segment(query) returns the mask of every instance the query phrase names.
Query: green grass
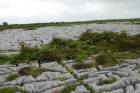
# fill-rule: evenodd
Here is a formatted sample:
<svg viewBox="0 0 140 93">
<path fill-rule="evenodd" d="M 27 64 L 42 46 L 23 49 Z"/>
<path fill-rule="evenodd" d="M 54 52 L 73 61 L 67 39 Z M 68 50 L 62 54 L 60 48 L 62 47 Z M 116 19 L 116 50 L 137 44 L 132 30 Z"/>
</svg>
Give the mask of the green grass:
<svg viewBox="0 0 140 93">
<path fill-rule="evenodd" d="M 139 55 L 134 53 L 128 52 L 117 52 L 119 53 L 114 53 L 114 57 L 118 59 L 136 59 L 140 57 Z"/>
<path fill-rule="evenodd" d="M 26 93 L 26 92 L 22 90 L 17 88 L 18 87 L 9 87 L 7 88 L 2 88 L 0 89 L 0 93 L 16 93 L 14 92 Z"/>
<path fill-rule="evenodd" d="M 117 79 L 115 78 L 110 78 L 112 79 L 108 79 L 100 81 L 97 85 L 110 84 L 111 84 L 117 81 Z"/>
<path fill-rule="evenodd" d="M 5 64 L 5 60 L 0 60 L 0 65 L 4 65 Z"/>
<path fill-rule="evenodd" d="M 140 66 L 135 66 L 133 70 L 135 70 L 140 69 Z"/>
<path fill-rule="evenodd" d="M 6 82 L 14 80 L 19 77 L 17 74 L 11 74 L 6 78 Z"/>
<path fill-rule="evenodd" d="M 20 74 L 23 75 L 31 75 L 35 78 L 39 75 L 44 72 L 51 71 L 52 72 L 56 72 L 56 71 L 52 69 L 41 68 L 37 68 L 27 67 L 23 67 L 25 68 L 21 68 L 19 71 Z"/>
<path fill-rule="evenodd" d="M 74 25 L 87 24 L 95 23 L 100 24 L 106 24 L 108 22 L 123 22 L 130 21 L 128 22 L 136 21 L 134 22 L 139 21 L 140 21 L 140 18 L 137 18 L 133 19 L 117 19 L 103 20 L 98 20 L 84 21 L 70 22 L 57 22 L 43 23 L 38 23 L 24 24 L 18 24 L 4 25 L 6 26 L 0 25 L 0 31 L 2 31 L 6 29 L 17 29 L 22 28 L 26 31 L 29 30 L 33 30 L 37 28 L 43 27 L 56 26 L 58 27 L 63 26 L 70 26 Z M 139 25 L 139 23 L 132 23 L 135 24 Z"/>
</svg>

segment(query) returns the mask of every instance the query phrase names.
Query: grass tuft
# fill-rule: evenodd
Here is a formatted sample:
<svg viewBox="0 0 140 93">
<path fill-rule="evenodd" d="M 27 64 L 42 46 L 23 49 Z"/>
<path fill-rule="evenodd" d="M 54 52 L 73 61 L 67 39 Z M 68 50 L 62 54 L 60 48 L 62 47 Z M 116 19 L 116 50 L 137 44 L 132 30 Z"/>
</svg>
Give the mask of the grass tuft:
<svg viewBox="0 0 140 93">
<path fill-rule="evenodd" d="M 108 79 L 100 81 L 97 85 L 110 84 L 111 84 L 117 81 L 117 79 L 115 78 L 110 78 L 112 79 Z"/>
<path fill-rule="evenodd" d="M 135 70 L 140 69 L 140 66 L 135 66 L 133 70 Z"/>
<path fill-rule="evenodd" d="M 10 75 L 6 78 L 6 82 L 14 80 L 19 77 L 17 74 L 8 74 Z"/>
<path fill-rule="evenodd" d="M 22 90 L 17 88 L 18 87 L 9 87 L 7 88 L 2 88 L 0 89 L 0 93 L 16 93 L 14 92 L 26 93 L 26 92 Z"/>
<path fill-rule="evenodd" d="M 23 67 L 25 68 L 21 68 L 19 71 L 20 74 L 25 75 L 31 75 L 35 78 L 42 73 L 47 71 L 56 72 L 56 71 L 52 69 L 40 68 L 35 68 L 27 67 Z"/>
</svg>

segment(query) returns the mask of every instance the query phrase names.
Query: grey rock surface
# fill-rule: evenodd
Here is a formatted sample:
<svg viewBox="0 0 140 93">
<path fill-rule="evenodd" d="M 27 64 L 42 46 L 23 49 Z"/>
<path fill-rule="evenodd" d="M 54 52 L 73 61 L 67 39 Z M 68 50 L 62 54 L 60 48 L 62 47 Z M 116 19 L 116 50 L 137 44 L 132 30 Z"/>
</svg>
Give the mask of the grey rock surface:
<svg viewBox="0 0 140 93">
<path fill-rule="evenodd" d="M 116 24 L 112 23 L 108 23 L 106 24 L 88 24 L 76 25 L 60 27 L 56 27 L 54 26 L 50 27 L 46 27 L 38 28 L 35 30 L 28 30 L 26 31 L 22 29 L 8 29 L 1 32 L 0 33 L 0 50 L 9 50 L 7 49 L 19 50 L 20 48 L 19 43 L 22 42 L 23 42 L 28 45 L 32 46 L 32 47 L 36 45 L 36 46 L 40 47 L 41 42 L 42 43 L 45 44 L 49 43 L 52 39 L 53 35 L 54 37 L 58 37 L 64 39 L 71 39 L 75 40 L 79 39 L 74 37 L 79 35 L 87 30 L 91 32 L 95 32 L 100 33 L 98 32 L 108 31 L 119 32 L 119 33 L 123 30 L 127 30 L 130 35 L 134 35 L 140 33 L 140 25 L 136 25 L 123 23 L 118 23 Z"/>
<path fill-rule="evenodd" d="M 32 62 L 28 64 L 19 64 L 19 66 L 11 65 L 10 64 L 0 65 L 0 88 L 8 87 L 12 87 L 15 86 L 26 91 L 28 93 L 52 93 L 55 91 L 59 91 L 63 89 L 64 89 L 65 85 L 69 84 L 73 84 L 77 83 L 82 82 L 82 84 L 76 87 L 77 88 L 70 93 L 90 93 L 90 91 L 86 89 L 85 84 L 88 84 L 90 88 L 92 88 L 95 92 L 100 93 L 140 93 L 140 69 L 134 70 L 133 70 L 135 66 L 140 66 L 140 58 L 138 59 L 124 59 L 129 62 L 127 63 L 122 63 L 122 64 L 111 67 L 106 67 L 100 66 L 100 71 L 99 71 L 94 67 L 85 69 L 81 69 L 77 70 L 72 67 L 72 65 L 76 63 L 71 62 L 74 60 L 62 60 L 64 64 L 65 67 L 64 67 L 55 61 L 51 62 L 42 62 L 41 67 L 43 68 L 56 70 L 56 72 L 54 72 L 48 71 L 44 72 L 35 78 L 30 75 L 28 76 L 24 76 L 22 75 L 14 80 L 6 82 L 6 77 L 10 74 L 19 74 L 18 72 L 21 68 L 31 66 L 38 68 L 39 66 L 37 62 L 38 61 Z M 19 43 L 22 42 L 32 47 L 36 45 L 40 48 L 39 46 L 41 43 L 46 44 L 53 40 L 52 39 L 53 36 L 58 37 L 64 39 L 71 39 L 75 40 L 79 39 L 73 37 L 78 36 L 82 33 L 89 29 L 91 29 L 87 31 L 93 32 L 97 32 L 110 31 L 119 32 L 122 30 L 127 30 L 130 35 L 134 35 L 140 33 L 140 25 L 136 25 L 121 23 L 117 24 L 109 23 L 105 24 L 97 24 L 79 25 L 64 27 L 47 27 L 39 28 L 36 30 L 24 31 L 23 29 L 19 29 L 7 30 L 0 32 L 0 50 L 6 50 L 10 49 L 19 50 L 20 48 Z M 118 80 L 112 84 L 108 84 L 98 85 L 100 81 L 109 79 L 111 78 L 115 78 Z M 87 63 L 94 63 L 94 61 L 91 56 L 89 59 L 82 59 Z M 7 55 L 12 54 L 16 54 L 15 52 L 11 54 L 8 50 L 8 52 L 0 52 L 0 54 Z M 71 68 L 72 72 L 68 73 L 66 69 Z M 76 79 L 73 75 L 77 75 Z M 96 56 L 98 55 L 93 55 Z"/>
</svg>

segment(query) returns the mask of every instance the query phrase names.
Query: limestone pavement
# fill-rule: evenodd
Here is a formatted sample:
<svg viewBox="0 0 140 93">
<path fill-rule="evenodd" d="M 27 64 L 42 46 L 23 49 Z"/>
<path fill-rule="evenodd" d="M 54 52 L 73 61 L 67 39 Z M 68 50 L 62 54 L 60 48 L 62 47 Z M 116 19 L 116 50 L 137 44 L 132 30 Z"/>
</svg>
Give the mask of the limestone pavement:
<svg viewBox="0 0 140 93">
<path fill-rule="evenodd" d="M 70 93 L 92 93 L 83 85 L 87 83 L 88 83 L 89 87 L 96 91 L 94 92 L 101 93 L 140 93 L 140 69 L 136 70 L 132 69 L 136 66 L 140 66 L 140 59 L 124 59 L 130 63 L 122 63 L 121 65 L 117 65 L 112 67 L 106 67 L 100 66 L 100 71 L 93 67 L 91 68 L 77 70 L 72 67 L 72 65 L 76 63 L 71 62 L 74 60 L 62 60 L 66 68 L 56 62 L 57 61 L 43 63 L 41 64 L 41 68 L 47 68 L 56 70 L 58 72 L 43 72 L 42 74 L 35 78 L 30 75 L 28 76 L 23 76 L 21 75 L 16 79 L 12 81 L 6 82 L 5 79 L 9 74 L 18 74 L 19 69 L 24 67 L 33 66 L 36 68 L 40 67 L 39 66 L 37 62 L 31 62 L 28 64 L 19 64 L 19 66 L 18 67 L 14 65 L 7 64 L 3 65 L 0 66 L 0 88 L 6 87 L 10 87 L 15 86 L 26 91 L 28 93 L 52 93 L 56 90 L 62 90 L 65 86 L 67 84 L 73 84 L 82 82 L 84 83 L 76 87 L 77 88 Z M 6 50 L 11 49 L 18 50 L 20 49 L 19 42 L 23 42 L 28 45 L 33 46 L 37 45 L 38 46 L 42 43 L 44 44 L 49 43 L 52 39 L 53 36 L 58 37 L 64 39 L 71 39 L 76 40 L 75 36 L 79 36 L 82 33 L 86 31 L 86 29 L 92 29 L 92 32 L 97 32 L 110 31 L 119 32 L 122 30 L 126 30 L 128 31 L 130 35 L 132 35 L 140 33 L 140 25 L 135 25 L 123 23 L 109 23 L 105 24 L 96 24 L 80 25 L 64 27 L 47 27 L 39 28 L 36 30 L 28 30 L 26 31 L 22 29 L 5 30 L 5 31 L 0 32 L 0 50 Z M 102 80 L 112 78 L 112 77 L 116 77 L 117 81 L 111 84 L 96 85 Z M 69 67 L 77 77 L 75 78 L 72 74 L 67 71 Z M 84 61 L 88 63 L 89 62 L 93 62 L 94 64 L 94 61 L 90 56 L 89 59 Z M 56 81 L 60 76 L 64 78 L 64 80 L 62 81 Z M 82 72 L 83 70 L 87 72 Z"/>
</svg>

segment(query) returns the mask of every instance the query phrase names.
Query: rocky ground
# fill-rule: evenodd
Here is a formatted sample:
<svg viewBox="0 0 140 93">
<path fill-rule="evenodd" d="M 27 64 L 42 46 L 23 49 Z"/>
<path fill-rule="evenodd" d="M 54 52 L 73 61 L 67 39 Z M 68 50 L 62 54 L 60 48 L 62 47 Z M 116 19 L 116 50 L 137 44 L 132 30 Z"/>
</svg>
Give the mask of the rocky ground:
<svg viewBox="0 0 140 93">
<path fill-rule="evenodd" d="M 92 68 L 76 70 L 77 69 L 72 68 L 73 63 L 72 61 L 74 60 L 62 60 L 63 62 L 63 66 L 55 61 L 54 62 L 42 63 L 41 66 L 43 68 L 47 68 L 56 70 L 58 72 L 44 72 L 40 75 L 34 79 L 31 75 L 27 76 L 22 76 L 22 75 L 16 79 L 12 81 L 6 82 L 5 79 L 9 74 L 13 73 L 18 74 L 19 69 L 24 67 L 33 66 L 37 68 L 39 66 L 37 62 L 31 62 L 28 64 L 19 64 L 19 66 L 11 65 L 7 63 L 5 65 L 1 65 L 0 68 L 0 88 L 7 87 L 17 86 L 19 88 L 24 90 L 28 93 L 52 93 L 56 90 L 62 90 L 66 84 L 73 84 L 83 82 L 83 85 L 82 84 L 76 87 L 77 88 L 70 93 L 91 93 L 84 85 L 84 84 L 88 83 L 89 87 L 90 87 L 98 93 L 140 93 L 140 69 L 136 70 L 132 69 L 136 66 L 140 66 L 140 59 L 124 59 L 129 62 L 127 63 L 122 63 L 121 65 L 117 65 L 112 67 L 108 67 L 104 68 L 105 67 L 100 66 L 100 71 L 93 67 Z M 39 28 L 36 30 L 30 30 L 25 31 L 22 29 L 7 30 L 0 32 L 0 50 L 5 50 L 12 49 L 16 50 L 20 49 L 19 42 L 23 42 L 27 44 L 32 46 L 37 45 L 39 46 L 40 43 L 44 43 L 42 44 L 48 43 L 51 41 L 53 36 L 58 37 L 65 39 L 69 39 L 70 38 L 74 40 L 76 40 L 75 36 L 78 36 L 86 30 L 88 29 L 92 29 L 92 32 L 97 32 L 110 31 L 119 32 L 122 30 L 126 30 L 132 35 L 140 33 L 140 25 L 135 25 L 123 23 L 110 23 L 106 24 L 98 24 L 80 25 L 65 27 L 49 27 Z M 102 80 L 112 78 L 112 77 L 116 77 L 117 81 L 111 84 L 96 85 Z M 94 63 L 94 59 L 91 57 L 88 59 L 83 60 L 87 63 Z M 65 80 L 57 81 L 55 80 L 62 76 Z M 69 69 L 71 70 L 73 74 L 77 75 L 77 77 L 75 77 L 70 73 Z M 97 55 L 92 55 L 95 56 Z"/>
<path fill-rule="evenodd" d="M 1 32 L 0 33 L 0 50 L 18 50 L 20 49 L 19 43 L 22 42 L 27 44 L 28 45 L 33 46 L 37 45 L 39 48 L 40 44 L 41 43 L 46 44 L 50 42 L 51 41 L 53 36 L 56 37 L 58 37 L 64 39 L 71 39 L 76 40 L 78 39 L 73 37 L 77 36 L 82 35 L 80 34 L 84 32 L 88 29 L 91 29 L 93 33 L 94 32 L 100 32 L 107 31 L 120 32 L 122 30 L 126 30 L 128 31 L 130 35 L 132 35 L 140 33 L 140 25 L 134 25 L 130 23 L 108 23 L 106 24 L 90 24 L 76 25 L 72 26 L 56 27 L 48 27 L 38 28 L 35 30 L 28 30 L 26 31 L 22 29 L 11 29 L 5 30 Z"/>
</svg>

